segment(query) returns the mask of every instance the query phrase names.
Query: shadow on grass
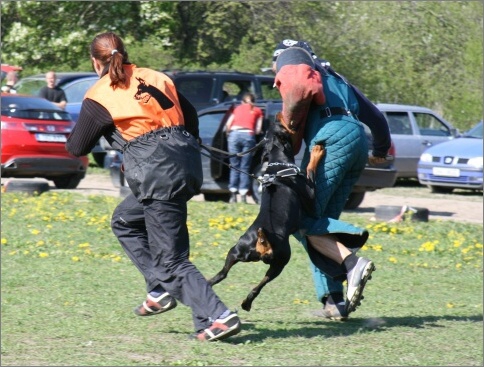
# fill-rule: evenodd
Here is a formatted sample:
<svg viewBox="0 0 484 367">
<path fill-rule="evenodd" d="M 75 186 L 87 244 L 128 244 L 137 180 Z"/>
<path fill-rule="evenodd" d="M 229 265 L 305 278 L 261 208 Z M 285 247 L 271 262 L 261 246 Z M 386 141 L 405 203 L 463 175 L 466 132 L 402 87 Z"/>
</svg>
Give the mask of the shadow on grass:
<svg viewBox="0 0 484 367">
<path fill-rule="evenodd" d="M 226 342 L 236 343 L 255 342 L 260 342 L 264 341 L 268 338 L 275 339 L 281 339 L 299 337 L 306 338 L 323 337 L 328 338 L 346 336 L 354 334 L 373 333 L 383 331 L 387 331 L 392 328 L 399 327 L 407 327 L 419 329 L 428 328 L 446 328 L 442 325 L 437 324 L 442 321 L 457 322 L 483 322 L 483 314 L 472 316 L 422 316 L 370 318 L 351 318 L 345 322 L 325 320 L 312 322 L 305 322 L 293 324 L 295 326 L 301 326 L 277 330 L 257 326 L 252 322 L 243 322 L 242 327 L 242 333 L 226 340 Z"/>
</svg>

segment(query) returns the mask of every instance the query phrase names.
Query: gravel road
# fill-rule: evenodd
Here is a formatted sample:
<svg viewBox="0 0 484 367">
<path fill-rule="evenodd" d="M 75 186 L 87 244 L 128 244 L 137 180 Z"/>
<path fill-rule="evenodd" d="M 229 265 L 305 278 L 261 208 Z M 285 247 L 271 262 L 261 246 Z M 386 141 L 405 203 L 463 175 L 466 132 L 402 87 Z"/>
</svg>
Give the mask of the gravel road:
<svg viewBox="0 0 484 367">
<path fill-rule="evenodd" d="M 483 224 L 483 194 L 479 193 L 462 190 L 456 190 L 451 194 L 432 194 L 428 188 L 421 186 L 414 182 L 408 181 L 403 181 L 402 183 L 398 182 L 396 186 L 392 188 L 388 188 L 366 193 L 365 198 L 359 208 L 351 212 L 366 215 L 370 217 L 374 217 L 376 206 L 384 205 L 393 206 L 401 206 L 406 205 L 419 208 L 425 208 L 429 210 L 429 220 L 437 219 L 458 221 Z M 84 194 L 102 194 L 114 196 L 119 196 L 119 189 L 114 187 L 108 174 L 88 174 L 75 191 Z M 198 195 L 193 200 L 203 200 L 203 195 Z M 50 190 L 57 190 L 49 181 Z M 2 178 L 2 185 L 9 181 Z M 45 180 L 38 179 L 38 181 L 45 182 Z"/>
</svg>

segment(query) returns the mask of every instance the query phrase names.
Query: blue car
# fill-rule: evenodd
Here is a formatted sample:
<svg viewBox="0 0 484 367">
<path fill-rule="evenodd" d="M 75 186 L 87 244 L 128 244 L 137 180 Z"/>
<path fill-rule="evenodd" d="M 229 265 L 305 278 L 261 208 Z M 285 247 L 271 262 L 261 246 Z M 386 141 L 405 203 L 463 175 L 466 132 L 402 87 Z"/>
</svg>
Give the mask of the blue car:
<svg viewBox="0 0 484 367">
<path fill-rule="evenodd" d="M 418 163 L 418 179 L 420 184 L 428 186 L 432 192 L 443 193 L 451 193 L 455 188 L 475 190 L 483 191 L 483 122 L 481 121 L 471 129 L 459 137 L 449 141 L 432 146 L 423 152 Z"/>
</svg>

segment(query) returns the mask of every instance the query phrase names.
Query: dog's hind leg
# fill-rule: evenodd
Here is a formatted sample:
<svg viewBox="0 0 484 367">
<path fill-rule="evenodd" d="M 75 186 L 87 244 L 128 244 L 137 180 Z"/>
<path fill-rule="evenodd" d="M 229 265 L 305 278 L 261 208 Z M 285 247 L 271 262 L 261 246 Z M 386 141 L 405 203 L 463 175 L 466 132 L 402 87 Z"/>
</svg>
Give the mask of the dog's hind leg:
<svg viewBox="0 0 484 367">
<path fill-rule="evenodd" d="M 257 252 L 260 253 L 262 261 L 267 264 L 271 264 L 269 268 L 261 282 L 254 288 L 251 291 L 241 305 L 242 309 L 246 311 L 250 311 L 253 300 L 257 297 L 265 285 L 280 275 L 285 266 L 289 261 L 291 254 L 289 242 L 288 240 L 279 243 L 279 251 L 276 256 L 273 251 L 273 246 L 265 234 L 262 228 L 259 228 L 257 232 L 258 236 L 256 247 Z"/>
<path fill-rule="evenodd" d="M 250 311 L 251 309 L 252 303 L 259 294 L 264 286 L 278 276 L 279 276 L 282 271 L 287 263 L 287 261 L 284 263 L 279 263 L 281 262 L 271 264 L 269 268 L 261 282 L 254 288 L 249 293 L 247 297 L 243 301 L 241 305 L 242 309 L 246 311 Z"/>
</svg>

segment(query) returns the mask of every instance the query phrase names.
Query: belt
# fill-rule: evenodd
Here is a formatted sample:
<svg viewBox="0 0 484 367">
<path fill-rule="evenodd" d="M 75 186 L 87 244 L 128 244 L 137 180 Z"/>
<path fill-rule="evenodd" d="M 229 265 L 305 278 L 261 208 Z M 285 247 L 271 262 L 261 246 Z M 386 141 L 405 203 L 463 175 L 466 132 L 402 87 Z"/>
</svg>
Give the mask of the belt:
<svg viewBox="0 0 484 367">
<path fill-rule="evenodd" d="M 320 118 L 325 118 L 330 117 L 334 115 L 339 115 L 350 116 L 352 115 L 351 111 L 341 107 L 327 107 L 325 108 L 320 110 Z"/>
</svg>

